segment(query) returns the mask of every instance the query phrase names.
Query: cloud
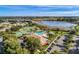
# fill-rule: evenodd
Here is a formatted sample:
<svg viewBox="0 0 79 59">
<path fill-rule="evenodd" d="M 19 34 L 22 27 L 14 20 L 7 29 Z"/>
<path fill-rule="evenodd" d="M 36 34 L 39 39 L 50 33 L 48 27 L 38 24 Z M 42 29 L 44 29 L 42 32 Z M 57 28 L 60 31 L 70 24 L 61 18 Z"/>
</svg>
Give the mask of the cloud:
<svg viewBox="0 0 79 59">
<path fill-rule="evenodd" d="M 77 16 L 78 15 L 79 17 L 79 6 L 71 5 L 73 6 L 69 5 L 66 6 L 62 5 L 4 5 L 0 6 L 0 15 L 12 15 L 19 16 L 17 15 L 24 16 Z M 5 8 L 5 10 L 3 9 L 1 8 Z M 1 9 L 2 9 L 2 10 L 1 11 Z"/>
<path fill-rule="evenodd" d="M 43 15 L 48 16 L 79 16 L 79 11 L 64 11 L 66 12 L 61 11 L 59 12 L 40 12 L 39 14 L 43 16 Z"/>
<path fill-rule="evenodd" d="M 38 7 L 38 8 L 43 8 L 43 9 L 45 8 L 45 9 L 48 8 L 48 9 L 63 9 L 63 8 L 66 9 L 67 8 L 67 9 L 74 9 L 75 10 L 75 9 L 78 9 L 79 10 L 79 6 L 76 5 L 35 5 L 35 7 Z M 75 9 L 74 9 L 75 8 Z"/>
</svg>

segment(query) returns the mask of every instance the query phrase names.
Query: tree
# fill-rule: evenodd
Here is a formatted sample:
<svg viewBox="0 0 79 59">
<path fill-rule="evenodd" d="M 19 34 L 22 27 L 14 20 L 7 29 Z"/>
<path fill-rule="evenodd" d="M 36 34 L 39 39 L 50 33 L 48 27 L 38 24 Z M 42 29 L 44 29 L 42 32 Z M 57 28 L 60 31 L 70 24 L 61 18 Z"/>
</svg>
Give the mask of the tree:
<svg viewBox="0 0 79 59">
<path fill-rule="evenodd" d="M 29 53 L 29 51 L 27 49 L 21 48 L 21 46 L 17 37 L 11 34 L 5 34 L 4 37 L 4 52 L 7 54 L 20 54 Z"/>
<path fill-rule="evenodd" d="M 26 40 L 27 45 L 25 46 L 27 50 L 28 49 L 32 55 L 36 50 L 40 48 L 40 43 L 39 39 L 32 37 L 27 37 L 27 42 Z"/>
</svg>

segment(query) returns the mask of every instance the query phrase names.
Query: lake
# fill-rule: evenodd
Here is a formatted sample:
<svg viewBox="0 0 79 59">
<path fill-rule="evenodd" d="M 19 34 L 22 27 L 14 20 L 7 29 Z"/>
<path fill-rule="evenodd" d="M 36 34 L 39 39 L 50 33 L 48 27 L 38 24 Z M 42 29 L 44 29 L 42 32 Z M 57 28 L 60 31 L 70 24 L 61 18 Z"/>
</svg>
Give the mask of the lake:
<svg viewBox="0 0 79 59">
<path fill-rule="evenodd" d="M 75 26 L 77 25 L 72 23 L 61 21 L 40 21 L 39 24 L 45 25 L 53 27 L 66 27 L 70 28 L 74 26 Z"/>
</svg>

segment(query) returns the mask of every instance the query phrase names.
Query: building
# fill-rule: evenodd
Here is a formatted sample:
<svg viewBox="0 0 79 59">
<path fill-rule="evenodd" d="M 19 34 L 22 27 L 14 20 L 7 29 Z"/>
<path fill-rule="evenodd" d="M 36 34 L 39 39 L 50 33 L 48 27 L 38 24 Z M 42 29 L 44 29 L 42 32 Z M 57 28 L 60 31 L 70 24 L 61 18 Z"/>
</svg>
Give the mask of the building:
<svg viewBox="0 0 79 59">
<path fill-rule="evenodd" d="M 32 36 L 39 39 L 41 43 L 41 45 L 45 45 L 48 44 L 47 34 L 45 32 L 39 31 L 34 33 L 33 32 Z"/>
</svg>

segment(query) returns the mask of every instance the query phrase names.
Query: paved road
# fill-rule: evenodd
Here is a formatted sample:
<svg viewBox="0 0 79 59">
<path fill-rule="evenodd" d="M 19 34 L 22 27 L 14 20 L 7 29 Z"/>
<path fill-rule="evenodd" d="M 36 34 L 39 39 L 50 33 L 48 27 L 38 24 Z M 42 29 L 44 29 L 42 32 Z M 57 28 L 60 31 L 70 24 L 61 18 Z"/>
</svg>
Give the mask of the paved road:
<svg viewBox="0 0 79 59">
<path fill-rule="evenodd" d="M 48 54 L 52 52 L 51 51 L 54 45 L 55 46 L 56 45 L 55 41 L 60 37 L 59 35 L 55 38 L 56 39 L 52 41 L 46 49 L 45 52 L 46 50 Z M 56 46 L 55 48 L 57 49 Z"/>
<path fill-rule="evenodd" d="M 64 44 L 63 46 L 64 41 L 62 41 L 68 38 L 64 35 L 63 36 L 59 37 L 61 36 L 57 36 L 55 40 L 51 42 L 47 49 L 46 50 L 48 54 L 49 54 L 54 51 L 56 51 L 54 50 L 60 51 L 64 49 Z"/>
<path fill-rule="evenodd" d="M 63 43 L 65 42 L 62 40 L 66 39 L 65 40 L 68 38 L 64 36 L 64 35 L 62 36 L 58 39 L 57 40 L 57 36 L 55 40 L 51 42 L 49 46 L 48 46 L 46 50 L 48 54 L 49 54 L 54 51 L 57 50 L 57 51 L 61 51 L 65 48 Z M 69 48 L 69 49 L 70 52 L 68 53 L 75 54 L 73 53 L 78 54 L 79 52 L 79 44 L 76 43 L 78 39 L 79 42 L 79 36 L 74 35 L 72 39 L 73 40 L 76 42 L 72 43 L 73 47 Z M 59 37 L 59 36 L 58 35 L 58 37 Z"/>
<path fill-rule="evenodd" d="M 3 45 L 3 44 L 4 43 L 0 42 L 0 54 L 3 54 L 4 52 L 3 48 L 4 50 Z"/>
<path fill-rule="evenodd" d="M 65 48 L 65 47 L 63 43 L 65 42 L 63 40 L 67 39 L 65 35 L 64 35 L 62 36 L 57 40 L 56 39 L 56 43 L 54 47 L 53 45 L 51 52 L 56 51 L 54 50 L 61 51 Z"/>
<path fill-rule="evenodd" d="M 79 41 L 79 36 L 74 35 L 73 38 L 74 42 L 75 41 L 72 45 L 74 46 L 70 48 L 70 53 L 73 54 L 79 54 L 79 44 L 77 44 L 77 41 Z"/>
</svg>

